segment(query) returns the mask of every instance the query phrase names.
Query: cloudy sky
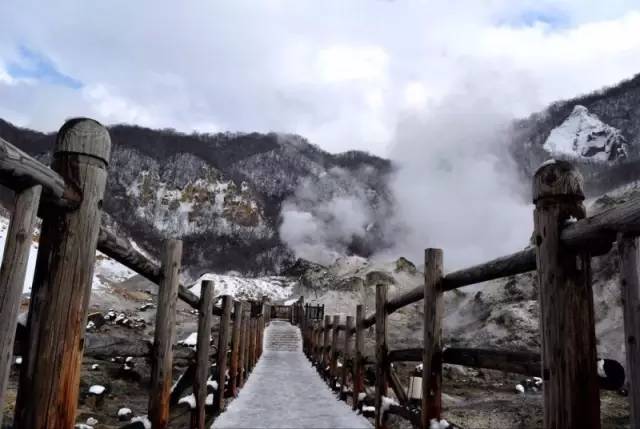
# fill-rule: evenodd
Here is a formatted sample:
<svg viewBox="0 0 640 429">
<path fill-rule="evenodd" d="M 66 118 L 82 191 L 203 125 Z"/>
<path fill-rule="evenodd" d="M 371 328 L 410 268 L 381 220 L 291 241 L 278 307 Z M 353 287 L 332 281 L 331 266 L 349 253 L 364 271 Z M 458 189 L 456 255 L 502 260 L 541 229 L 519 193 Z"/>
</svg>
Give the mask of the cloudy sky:
<svg viewBox="0 0 640 429">
<path fill-rule="evenodd" d="M 496 96 L 510 98 L 509 110 L 518 117 L 557 99 L 569 97 L 614 83 L 640 71 L 640 7 L 637 1 L 611 0 L 435 0 L 431 1 L 335 0 L 194 1 L 180 2 L 115 0 L 46 2 L 7 0 L 0 2 L 0 117 L 20 125 L 46 131 L 56 130 L 68 116 L 91 116 L 105 123 L 132 123 L 158 128 L 171 127 L 183 131 L 282 131 L 300 133 L 327 150 L 364 149 L 384 156 L 390 152 L 399 119 L 408 113 L 429 111 L 452 92 L 464 94 L 460 87 L 461 77 L 478 73 L 479 81 L 501 86 Z"/>
</svg>

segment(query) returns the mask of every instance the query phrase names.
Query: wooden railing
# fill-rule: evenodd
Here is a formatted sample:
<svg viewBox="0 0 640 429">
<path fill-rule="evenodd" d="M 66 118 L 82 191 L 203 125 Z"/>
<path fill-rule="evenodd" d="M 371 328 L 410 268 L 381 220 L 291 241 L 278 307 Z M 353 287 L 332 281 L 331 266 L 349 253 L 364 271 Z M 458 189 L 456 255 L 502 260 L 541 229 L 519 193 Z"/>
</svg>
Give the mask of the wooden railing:
<svg viewBox="0 0 640 429">
<path fill-rule="evenodd" d="M 166 428 L 168 423 L 170 390 L 172 383 L 172 348 L 175 341 L 175 311 L 178 298 L 199 311 L 196 368 L 193 387 L 196 404 L 191 421 L 193 428 L 204 428 L 206 390 L 210 367 L 209 352 L 212 316 L 220 316 L 216 363 L 218 388 L 214 401 L 215 413 L 223 409 L 225 396 L 235 396 L 262 352 L 262 335 L 271 313 L 264 301 L 255 303 L 234 302 L 231 296 L 222 296 L 222 307 L 213 306 L 214 284 L 203 280 L 200 298 L 178 283 L 183 243 L 178 240 L 167 240 L 162 255 L 162 264 L 155 263 L 136 250 L 127 240 L 116 236 L 101 227 L 101 207 L 104 194 L 111 143 L 107 130 L 96 121 L 80 118 L 67 121 L 57 134 L 51 169 L 0 138 L 0 184 L 16 192 L 0 273 L 0 402 L 3 405 L 11 362 L 21 296 L 25 280 L 29 253 L 37 215 L 43 218 L 27 324 L 28 336 L 20 375 L 13 427 L 35 429 L 67 429 L 74 426 L 78 400 L 81 363 L 96 249 L 160 286 L 152 356 L 152 369 L 148 414 L 154 428 Z M 226 363 L 229 362 L 229 386 L 225 389 Z"/>
<path fill-rule="evenodd" d="M 354 410 L 364 404 L 373 405 L 376 429 L 385 427 L 385 411 L 407 417 L 415 427 L 428 428 L 431 422 L 442 418 L 442 365 L 446 363 L 498 370 L 541 377 L 543 381 L 544 428 L 600 428 L 599 388 L 602 383 L 597 374 L 595 327 L 591 280 L 590 257 L 607 253 L 617 241 L 620 267 L 631 419 L 633 427 L 640 428 L 640 247 L 637 237 L 640 233 L 640 198 L 635 199 L 585 219 L 583 180 L 575 168 L 567 162 L 550 162 L 540 167 L 533 180 L 534 218 L 534 247 L 466 269 L 443 275 L 443 250 L 425 249 L 424 285 L 393 297 L 387 297 L 387 284 L 376 285 L 376 311 L 365 317 L 362 305 L 356 307 L 355 326 L 350 315 L 342 325 L 338 317 L 326 315 L 323 324 L 302 317 L 299 323 L 303 333 L 304 351 L 332 387 L 337 385 L 343 400 L 350 396 Z M 443 293 L 454 289 L 537 269 L 538 274 L 542 355 L 480 349 L 442 348 Z M 420 300 L 424 301 L 424 346 L 418 349 L 389 350 L 387 342 L 387 316 L 403 307 Z M 422 361 L 422 389 L 419 408 L 412 407 L 408 393 L 391 366 L 392 361 Z M 366 362 L 364 355 L 364 330 L 374 325 L 376 333 L 375 362 Z M 373 396 L 365 391 L 363 367 L 370 363 L 374 363 L 376 376 Z M 399 404 L 390 404 L 386 398 L 388 386 L 392 388 Z M 302 299 L 296 306 L 303 310 Z"/>
</svg>

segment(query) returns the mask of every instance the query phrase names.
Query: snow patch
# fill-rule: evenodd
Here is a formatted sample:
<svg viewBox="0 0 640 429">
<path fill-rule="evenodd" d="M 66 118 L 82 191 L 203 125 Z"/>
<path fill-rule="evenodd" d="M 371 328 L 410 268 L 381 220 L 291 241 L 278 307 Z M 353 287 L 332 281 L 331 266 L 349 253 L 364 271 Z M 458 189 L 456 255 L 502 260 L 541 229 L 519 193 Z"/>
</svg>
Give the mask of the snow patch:
<svg viewBox="0 0 640 429">
<path fill-rule="evenodd" d="M 266 296 L 273 301 L 279 301 L 287 299 L 292 295 L 294 285 L 297 283 L 288 278 L 275 276 L 251 278 L 233 275 L 224 275 L 208 273 L 200 277 L 190 288 L 193 293 L 200 297 L 201 286 L 202 280 L 211 280 L 215 283 L 216 294 L 221 295 L 231 295 L 236 299 L 259 300 L 262 296 Z"/>
<path fill-rule="evenodd" d="M 450 427 L 450 424 L 444 419 L 439 420 L 435 419 L 431 419 L 429 429 L 446 429 Z"/>
<path fill-rule="evenodd" d="M 190 394 L 190 395 L 180 398 L 178 402 L 178 405 L 183 404 L 187 404 L 190 408 L 191 409 L 195 409 L 196 407 L 196 400 L 194 394 Z"/>
<path fill-rule="evenodd" d="M 598 359 L 597 364 L 597 374 L 602 378 L 607 378 L 607 376 L 604 367 L 604 360 L 602 359 Z"/>
<path fill-rule="evenodd" d="M 105 392 L 106 388 L 104 386 L 100 385 L 92 385 L 89 389 L 89 393 L 92 394 L 97 395 L 101 395 Z"/>
<path fill-rule="evenodd" d="M 192 332 L 188 337 L 183 340 L 178 341 L 178 345 L 186 346 L 195 347 L 197 343 L 197 332 Z"/>
<path fill-rule="evenodd" d="M 132 418 L 130 422 L 132 423 L 137 422 L 141 422 L 144 426 L 145 429 L 150 429 L 152 428 L 151 423 L 147 416 L 145 415 L 143 416 L 137 416 Z"/>
</svg>

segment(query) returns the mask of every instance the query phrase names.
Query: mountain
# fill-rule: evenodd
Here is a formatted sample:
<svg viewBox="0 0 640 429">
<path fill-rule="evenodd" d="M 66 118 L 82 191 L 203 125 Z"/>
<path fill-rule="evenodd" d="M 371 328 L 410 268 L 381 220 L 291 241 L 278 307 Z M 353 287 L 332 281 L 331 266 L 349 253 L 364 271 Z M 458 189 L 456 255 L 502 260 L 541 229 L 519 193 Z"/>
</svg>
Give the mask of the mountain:
<svg viewBox="0 0 640 429">
<path fill-rule="evenodd" d="M 589 159 L 599 162 L 613 162 L 626 159 L 628 155 L 626 140 L 619 130 L 604 123 L 595 115 L 590 113 L 587 108 L 581 105 L 576 105 L 567 119 L 560 125 L 552 130 L 544 143 L 543 148 L 555 157 L 567 157 L 571 159 Z"/>
<path fill-rule="evenodd" d="M 554 103 L 546 109 L 514 123 L 511 150 L 525 180 L 529 180 L 540 163 L 552 157 L 568 159 L 577 164 L 585 178 L 586 184 L 585 188 L 590 196 L 596 196 L 630 182 L 640 179 L 640 74 L 614 86 L 572 99 Z"/>
<path fill-rule="evenodd" d="M 184 134 L 169 129 L 155 130 L 135 126 L 119 125 L 109 128 L 113 146 L 104 204 L 104 222 L 112 229 L 131 238 L 152 255 L 158 257 L 162 238 L 179 237 L 186 243 L 182 262 L 193 279 L 208 271 L 220 272 L 235 271 L 247 274 L 275 274 L 294 261 L 293 252 L 280 238 L 281 208 L 286 201 L 290 205 L 321 206 L 334 198 L 348 196 L 356 192 L 372 212 L 388 213 L 392 204 L 386 182 L 392 166 L 389 161 L 357 151 L 331 155 L 297 135 L 248 133 Z M 48 164 L 55 135 L 20 128 L 0 119 L 0 136 L 26 152 Z M 380 229 L 374 226 L 361 234 L 347 237 L 349 252 L 366 256 L 382 243 Z M 297 190 L 313 182 L 313 192 L 305 194 L 304 201 L 298 201 Z"/>
</svg>

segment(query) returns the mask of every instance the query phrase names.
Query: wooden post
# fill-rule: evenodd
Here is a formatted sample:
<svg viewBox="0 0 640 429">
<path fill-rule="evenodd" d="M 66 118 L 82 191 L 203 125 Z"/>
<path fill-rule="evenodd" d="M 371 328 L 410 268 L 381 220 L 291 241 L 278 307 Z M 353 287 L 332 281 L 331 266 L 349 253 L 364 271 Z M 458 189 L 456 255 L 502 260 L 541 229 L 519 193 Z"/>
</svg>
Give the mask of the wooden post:
<svg viewBox="0 0 640 429">
<path fill-rule="evenodd" d="M 314 322 L 314 335 L 315 335 L 314 339 L 313 360 L 316 365 L 320 362 L 320 356 L 319 352 L 321 344 L 320 340 L 321 336 L 320 331 L 321 328 L 318 322 Z"/>
<path fill-rule="evenodd" d="M 258 318 L 258 332 L 256 348 L 257 352 L 256 353 L 256 360 L 259 359 L 262 354 L 263 350 L 263 344 L 265 324 L 264 322 L 265 318 L 265 313 L 264 298 L 260 308 L 259 320 Z"/>
<path fill-rule="evenodd" d="M 321 369 L 322 373 L 325 377 L 327 373 L 326 369 L 329 364 L 330 360 L 330 345 L 329 340 L 330 340 L 329 336 L 331 321 L 331 317 L 327 314 L 324 319 L 323 338 L 322 361 Z"/>
<path fill-rule="evenodd" d="M 334 390 L 336 386 L 337 376 L 338 347 L 340 316 L 338 315 L 333 315 L 332 334 L 332 339 L 330 367 L 330 371 L 329 375 L 330 379 L 330 385 Z"/>
<path fill-rule="evenodd" d="M 353 390 L 352 407 L 355 411 L 358 407 L 358 400 L 360 392 L 364 392 L 363 375 L 364 349 L 364 332 L 362 328 L 362 324 L 364 316 L 364 309 L 362 304 L 356 306 L 356 317 L 355 328 L 356 332 L 355 341 L 355 353 L 353 365 Z"/>
<path fill-rule="evenodd" d="M 375 429 L 386 428 L 384 413 L 382 407 L 383 398 L 387 393 L 387 378 L 388 366 L 387 355 L 388 351 L 387 340 L 387 322 L 386 303 L 387 299 L 388 285 L 384 284 L 376 284 L 376 368 L 375 405 Z"/>
<path fill-rule="evenodd" d="M 424 326 L 423 330 L 424 340 L 422 386 L 422 408 L 421 412 L 422 424 L 424 428 L 428 428 L 432 419 L 440 421 L 442 405 L 441 396 L 442 372 L 442 334 L 443 300 L 442 284 L 443 268 L 443 253 L 441 249 L 430 248 L 425 250 L 424 295 Z"/>
<path fill-rule="evenodd" d="M 234 304 L 234 314 L 232 338 L 231 356 L 229 373 L 230 377 L 230 390 L 232 395 L 236 397 L 238 392 L 237 388 L 238 384 L 238 375 L 241 332 L 242 310 L 242 302 L 236 301 Z"/>
<path fill-rule="evenodd" d="M 200 307 L 198 311 L 198 324 L 196 356 L 196 366 L 193 384 L 193 388 L 196 404 L 195 413 L 195 417 L 192 421 L 192 428 L 205 429 L 205 404 L 207 393 L 207 382 L 210 370 L 209 353 L 211 338 L 212 312 L 213 305 L 214 283 L 209 280 L 203 280 L 201 284 L 200 303 Z"/>
<path fill-rule="evenodd" d="M 245 303 L 241 306 L 243 307 L 241 319 L 241 327 L 240 348 L 239 352 L 238 373 L 238 386 L 242 387 L 246 378 L 246 353 L 248 341 L 247 321 L 247 317 L 245 309 Z"/>
<path fill-rule="evenodd" d="M 302 309 L 302 328 L 301 328 L 303 335 L 303 349 L 306 353 L 308 350 L 310 339 L 308 327 L 308 321 L 307 317 L 308 313 L 307 311 L 308 307 L 308 303 L 303 305 L 305 306 Z"/>
<path fill-rule="evenodd" d="M 15 409 L 15 427 L 34 429 L 53 429 L 73 427 L 75 423 L 84 337 L 98 235 L 100 227 L 102 202 L 107 176 L 107 165 L 110 155 L 111 142 L 107 131 L 101 124 L 89 119 L 73 119 L 66 122 L 58 133 L 53 153 L 52 169 L 58 173 L 82 195 L 82 200 L 74 210 L 51 209 L 43 222 L 29 310 L 27 351 L 21 371 L 19 391 Z"/>
<path fill-rule="evenodd" d="M 565 223 L 571 218 L 580 219 L 585 216 L 583 185 L 583 177 L 569 162 L 556 161 L 539 168 L 534 177 L 533 187 L 534 213 L 534 233 L 536 245 L 536 258 L 539 287 L 540 323 L 542 342 L 542 370 L 544 382 L 544 428 L 575 428 L 588 427 L 596 429 L 600 427 L 600 415 L 598 381 L 596 363 L 596 348 L 590 262 L 589 251 L 576 252 L 563 246 L 560 241 L 560 233 Z"/>
<path fill-rule="evenodd" d="M 255 363 L 255 356 L 256 334 L 256 318 L 250 318 L 249 329 L 249 370 L 253 370 Z"/>
<path fill-rule="evenodd" d="M 259 329 L 259 316 L 255 316 L 257 317 L 254 320 L 254 339 L 253 352 L 252 367 L 256 367 L 255 366 L 257 362 L 258 351 Z"/>
<path fill-rule="evenodd" d="M 217 412 L 221 412 L 224 408 L 225 387 L 227 364 L 228 345 L 229 341 L 231 308 L 233 304 L 233 297 L 229 295 L 222 296 L 222 305 L 223 313 L 220 319 L 218 342 L 217 369 L 218 375 L 218 388 L 215 396 L 216 400 L 215 404 Z"/>
<path fill-rule="evenodd" d="M 344 334 L 343 357 L 343 364 L 341 374 L 341 388 L 340 386 L 341 397 L 344 401 L 346 398 L 347 386 L 347 379 L 349 364 L 348 366 L 348 361 L 351 360 L 351 364 L 353 364 L 353 359 L 351 355 L 351 343 L 353 324 L 354 319 L 353 316 L 347 316 L 346 321 Z"/>
<path fill-rule="evenodd" d="M 640 241 L 637 237 L 629 237 L 618 235 L 618 246 L 620 257 L 620 277 L 622 293 L 624 320 L 626 356 L 629 385 L 629 397 L 631 412 L 631 428 L 640 429 L 640 347 L 638 343 L 640 339 Z"/>
<path fill-rule="evenodd" d="M 314 339 L 315 332 L 315 328 L 312 321 L 307 323 L 307 328 L 309 332 L 308 335 L 309 340 L 308 342 L 308 346 L 306 351 L 306 355 L 313 363 L 313 356 L 315 345 L 315 337 Z"/>
<path fill-rule="evenodd" d="M 251 339 L 250 330 L 251 315 L 250 310 L 250 303 L 248 304 L 249 308 L 245 315 L 246 320 L 245 321 L 245 326 L 243 331 L 245 336 L 244 359 L 244 381 L 246 382 L 249 374 L 250 368 L 249 352 Z"/>
<path fill-rule="evenodd" d="M 14 200 L 14 209 L 7 232 L 2 263 L 0 270 L 0 407 L 4 407 L 4 395 L 12 363 L 15 335 L 20 304 L 20 300 L 25 280 L 30 250 L 42 186 L 35 186 L 16 193 Z M 2 413 L 0 413 L 0 426 L 2 426 Z"/>
<path fill-rule="evenodd" d="M 178 290 L 180 264 L 182 252 L 182 240 L 167 240 L 163 251 L 162 264 L 163 279 L 158 290 L 158 303 L 154 334 L 154 342 L 152 350 L 152 363 L 149 408 L 149 416 L 153 428 L 163 429 L 168 426 L 170 390 L 172 383 L 172 348 L 175 338 L 175 315 Z"/>
</svg>

